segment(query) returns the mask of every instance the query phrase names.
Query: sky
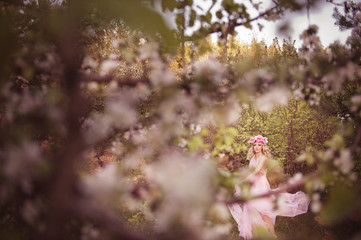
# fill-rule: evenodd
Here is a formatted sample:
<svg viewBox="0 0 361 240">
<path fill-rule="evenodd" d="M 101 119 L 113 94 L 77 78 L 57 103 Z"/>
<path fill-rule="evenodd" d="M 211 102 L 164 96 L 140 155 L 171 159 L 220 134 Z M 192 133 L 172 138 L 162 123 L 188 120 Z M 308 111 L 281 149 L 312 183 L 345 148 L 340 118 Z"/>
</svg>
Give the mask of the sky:
<svg viewBox="0 0 361 240">
<path fill-rule="evenodd" d="M 341 32 L 338 27 L 334 24 L 335 20 L 332 16 L 334 5 L 326 2 L 326 0 L 320 0 L 320 4 L 310 10 L 310 18 L 308 19 L 306 10 L 298 13 L 288 13 L 281 19 L 274 22 L 272 21 L 261 20 L 253 23 L 253 29 L 251 30 L 242 26 L 235 28 L 238 33 L 237 37 L 241 42 L 250 43 L 254 35 L 259 40 L 264 40 L 269 46 L 275 37 L 278 37 L 281 44 L 283 38 L 284 39 L 291 38 L 292 41 L 295 40 L 295 45 L 297 48 L 301 47 L 302 43 L 299 36 L 304 30 L 308 28 L 309 24 L 314 24 L 318 25 L 319 29 L 318 35 L 323 46 L 326 47 L 335 41 L 339 41 L 344 44 L 347 38 L 351 34 L 351 30 L 347 31 Z M 174 15 L 168 12 L 169 13 L 162 13 L 164 17 L 170 26 L 171 27 L 175 27 Z M 253 0 L 253 2 L 262 2 L 260 10 L 263 11 L 269 8 L 272 4 L 272 0 L 259 0 L 257 1 Z M 208 9 L 212 2 L 211 0 L 194 0 L 194 2 L 203 8 Z M 279 26 L 284 23 L 289 23 L 289 31 L 285 34 L 278 33 Z M 211 12 L 216 12 L 220 7 L 222 0 L 218 0 L 217 3 Z M 249 8 L 251 17 L 257 16 L 257 11 L 253 11 Z M 249 1 L 239 0 L 233 0 L 236 2 L 245 3 L 246 7 Z M 260 32 L 257 23 L 261 23 L 264 27 Z M 343 0 L 333 0 L 337 3 L 341 3 Z M 199 28 L 199 24 L 196 23 L 194 29 Z M 216 41 L 216 34 L 211 37 Z M 343 13 L 342 7 L 339 7 L 339 11 Z M 160 10 L 160 0 L 157 8 Z M 359 3 L 361 0 L 353 0 Z M 306 0 L 298 0 L 303 2 Z"/>
<path fill-rule="evenodd" d="M 271 44 L 274 37 L 278 37 L 279 39 L 290 38 L 292 40 L 296 40 L 295 46 L 300 47 L 302 43 L 299 36 L 304 30 L 308 28 L 309 24 L 316 24 L 319 28 L 318 35 L 324 47 L 328 46 L 335 41 L 339 41 L 344 44 L 351 33 L 350 30 L 341 32 L 338 27 L 334 24 L 335 20 L 332 16 L 334 5 L 325 2 L 310 11 L 310 16 L 309 21 L 305 10 L 297 14 L 289 13 L 282 19 L 275 22 L 267 21 L 259 21 L 264 27 L 262 31 L 260 32 L 256 24 L 253 24 L 253 31 L 242 27 L 236 29 L 238 33 L 238 37 L 240 41 L 249 42 L 255 35 L 259 40 L 264 39 L 267 44 Z M 290 31 L 285 34 L 280 34 L 277 29 L 285 22 L 289 24 Z M 342 14 L 343 9 L 339 7 L 339 10 Z"/>
</svg>

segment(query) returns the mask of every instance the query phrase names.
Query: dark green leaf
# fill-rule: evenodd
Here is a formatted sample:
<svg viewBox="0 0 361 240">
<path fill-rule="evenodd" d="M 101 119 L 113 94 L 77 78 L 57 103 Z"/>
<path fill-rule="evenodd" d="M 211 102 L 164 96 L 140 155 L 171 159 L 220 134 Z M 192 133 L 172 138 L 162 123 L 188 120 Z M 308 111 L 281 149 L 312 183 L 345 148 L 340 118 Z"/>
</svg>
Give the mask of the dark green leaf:
<svg viewBox="0 0 361 240">
<path fill-rule="evenodd" d="M 216 12 L 216 15 L 218 19 L 222 19 L 223 16 L 222 11 L 223 10 L 220 10 Z"/>
</svg>

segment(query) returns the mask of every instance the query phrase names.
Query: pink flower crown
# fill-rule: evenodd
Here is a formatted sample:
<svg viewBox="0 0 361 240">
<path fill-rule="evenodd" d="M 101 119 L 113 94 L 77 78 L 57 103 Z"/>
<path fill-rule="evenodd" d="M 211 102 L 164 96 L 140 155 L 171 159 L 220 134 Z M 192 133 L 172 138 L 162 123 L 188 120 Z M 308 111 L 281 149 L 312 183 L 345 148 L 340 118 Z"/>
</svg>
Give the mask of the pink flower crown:
<svg viewBox="0 0 361 240">
<path fill-rule="evenodd" d="M 267 138 L 260 135 L 257 136 L 253 137 L 249 140 L 249 142 L 250 144 L 254 144 L 256 142 L 264 144 L 268 143 L 268 142 Z"/>
</svg>

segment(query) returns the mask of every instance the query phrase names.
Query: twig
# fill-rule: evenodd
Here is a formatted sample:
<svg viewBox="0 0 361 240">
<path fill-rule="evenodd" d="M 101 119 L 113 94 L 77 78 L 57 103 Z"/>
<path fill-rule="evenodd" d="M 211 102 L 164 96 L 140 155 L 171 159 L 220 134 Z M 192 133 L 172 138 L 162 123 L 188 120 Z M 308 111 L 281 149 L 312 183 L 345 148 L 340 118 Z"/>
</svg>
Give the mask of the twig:
<svg viewBox="0 0 361 240">
<path fill-rule="evenodd" d="M 235 24 L 235 27 L 247 24 L 259 19 L 265 16 L 266 15 L 267 15 L 278 7 L 279 6 L 275 6 L 270 9 L 262 13 L 255 17 L 250 19 L 245 22 L 243 22 Z"/>
<path fill-rule="evenodd" d="M 228 24 L 233 26 L 231 27 L 236 27 L 251 23 L 252 22 L 257 20 L 261 18 L 278 8 L 278 6 L 275 6 L 271 8 L 255 17 L 248 20 L 244 22 L 237 23 L 237 22 L 233 24 L 230 23 Z M 218 32 L 222 32 L 222 29 L 220 28 L 216 28 L 218 29 L 212 29 L 209 33 L 209 34 Z"/>
<path fill-rule="evenodd" d="M 336 6 L 343 6 L 343 3 L 336 3 L 332 0 L 326 0 L 326 2 L 330 3 Z"/>
<path fill-rule="evenodd" d="M 211 6 L 210 7 L 207 12 L 210 12 L 211 10 L 215 5 L 217 1 L 218 0 L 213 0 L 213 2 Z"/>
</svg>

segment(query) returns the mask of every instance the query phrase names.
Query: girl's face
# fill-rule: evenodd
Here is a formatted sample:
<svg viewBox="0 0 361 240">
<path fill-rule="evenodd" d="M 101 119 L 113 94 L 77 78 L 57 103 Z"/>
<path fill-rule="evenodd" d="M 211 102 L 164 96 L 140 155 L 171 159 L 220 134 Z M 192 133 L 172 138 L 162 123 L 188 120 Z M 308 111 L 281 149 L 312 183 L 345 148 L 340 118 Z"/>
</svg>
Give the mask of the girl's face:
<svg viewBox="0 0 361 240">
<path fill-rule="evenodd" d="M 253 147 L 255 152 L 257 153 L 261 152 L 262 148 L 262 144 L 257 142 L 253 144 L 255 145 Z"/>
</svg>

